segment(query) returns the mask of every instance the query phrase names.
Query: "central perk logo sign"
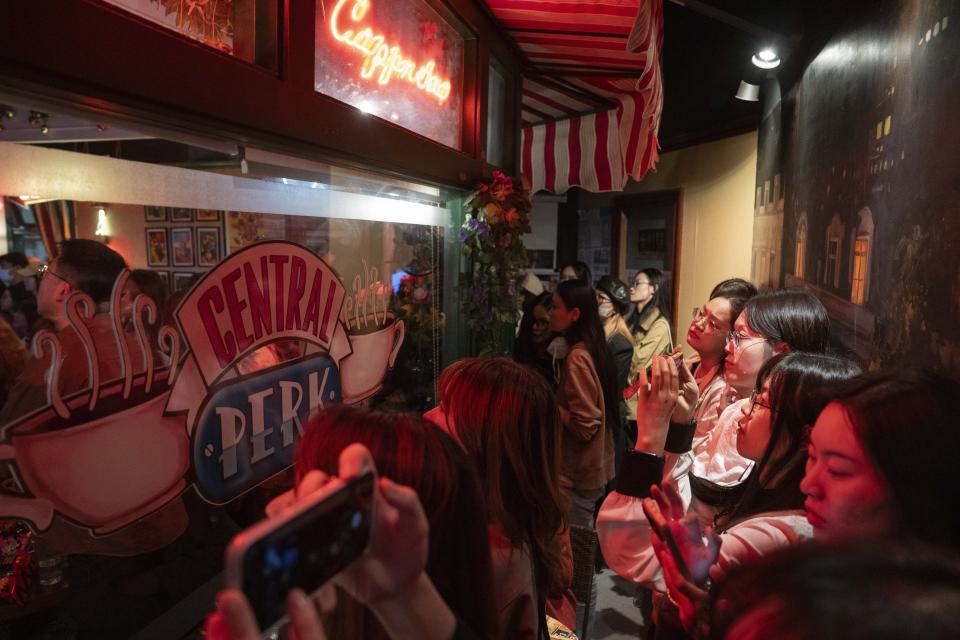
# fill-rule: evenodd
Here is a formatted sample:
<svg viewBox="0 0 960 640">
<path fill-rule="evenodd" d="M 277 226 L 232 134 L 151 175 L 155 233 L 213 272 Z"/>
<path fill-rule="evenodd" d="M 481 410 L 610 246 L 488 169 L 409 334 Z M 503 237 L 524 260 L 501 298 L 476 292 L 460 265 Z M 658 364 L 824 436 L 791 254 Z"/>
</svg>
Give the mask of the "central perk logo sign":
<svg viewBox="0 0 960 640">
<path fill-rule="evenodd" d="M 319 257 L 303 247 L 283 242 L 267 242 L 241 250 L 209 272 L 187 295 L 175 315 L 191 351 L 171 394 L 167 411 L 187 411 L 187 431 L 192 433 L 192 457 L 198 492 L 212 503 L 225 503 L 292 464 L 295 445 L 310 414 L 326 405 L 342 399 L 341 378 L 337 362 L 351 351 L 345 327 L 339 320 L 346 292 L 337 275 Z M 244 373 L 244 361 L 272 363 L 276 357 L 273 345 L 279 341 L 293 342 L 297 357 L 280 367 Z"/>
</svg>

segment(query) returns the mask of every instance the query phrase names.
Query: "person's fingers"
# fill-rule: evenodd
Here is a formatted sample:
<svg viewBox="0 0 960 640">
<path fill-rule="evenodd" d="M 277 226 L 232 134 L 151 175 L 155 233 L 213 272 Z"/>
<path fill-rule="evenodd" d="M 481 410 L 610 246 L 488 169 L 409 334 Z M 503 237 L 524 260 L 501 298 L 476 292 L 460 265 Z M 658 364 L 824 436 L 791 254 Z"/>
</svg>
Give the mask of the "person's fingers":
<svg viewBox="0 0 960 640">
<path fill-rule="evenodd" d="M 296 635 L 297 640 L 326 640 L 326 636 L 322 628 L 315 606 L 301 589 L 292 589 L 286 599 L 287 611 L 292 629 Z"/>
<path fill-rule="evenodd" d="M 670 513 L 672 517 L 678 519 L 684 516 L 684 511 L 683 502 L 682 498 L 674 485 L 664 482 L 662 485 L 662 490 L 666 500 L 670 507 L 668 513 Z"/>
<path fill-rule="evenodd" d="M 301 479 L 296 488 L 296 494 L 297 498 L 310 495 L 331 482 L 332 478 L 320 470 L 315 469 L 310 471 Z"/>
<path fill-rule="evenodd" d="M 371 452 L 363 445 L 358 443 L 354 443 L 345 448 L 341 453 L 339 459 L 339 477 L 345 480 L 359 476 L 369 471 L 375 471 L 376 467 Z"/>
<path fill-rule="evenodd" d="M 230 636 L 225 617 L 218 610 L 207 616 L 204 626 L 203 637 L 208 640 L 229 640 Z"/>
<path fill-rule="evenodd" d="M 637 382 L 639 385 L 638 391 L 647 391 L 647 386 L 650 382 L 647 376 L 646 372 L 646 368 L 640 367 L 638 374 L 638 378 Z"/>
<path fill-rule="evenodd" d="M 270 501 L 267 505 L 265 510 L 268 517 L 275 517 L 292 506 L 296 500 L 296 492 L 294 488 L 281 494 Z"/>
<path fill-rule="evenodd" d="M 662 388 L 662 360 L 660 356 L 653 356 L 651 363 L 651 392 L 654 394 L 659 394 Z"/>
<path fill-rule="evenodd" d="M 260 632 L 252 610 L 245 596 L 240 592 L 234 589 L 226 589 L 217 596 L 217 606 L 218 610 L 225 620 L 229 639 L 234 640 L 259 640 Z"/>
<path fill-rule="evenodd" d="M 313 599 L 321 614 L 326 614 L 330 613 L 335 609 L 337 602 L 337 596 L 336 589 L 332 583 L 324 586 L 314 595 Z"/>
<path fill-rule="evenodd" d="M 679 379 L 676 364 L 673 359 L 674 358 L 663 358 L 664 373 L 665 377 L 664 382 L 666 391 L 675 397 L 679 392 Z"/>
<path fill-rule="evenodd" d="M 684 360 L 680 360 L 680 365 L 678 369 L 678 374 L 682 383 L 686 384 L 689 383 L 695 383 L 695 380 L 692 373 L 691 373 Z"/>
<path fill-rule="evenodd" d="M 653 499 L 656 510 L 655 512 L 664 514 L 665 516 L 671 513 L 670 505 L 663 493 L 658 485 L 652 485 L 650 489 L 650 494 Z"/>
</svg>

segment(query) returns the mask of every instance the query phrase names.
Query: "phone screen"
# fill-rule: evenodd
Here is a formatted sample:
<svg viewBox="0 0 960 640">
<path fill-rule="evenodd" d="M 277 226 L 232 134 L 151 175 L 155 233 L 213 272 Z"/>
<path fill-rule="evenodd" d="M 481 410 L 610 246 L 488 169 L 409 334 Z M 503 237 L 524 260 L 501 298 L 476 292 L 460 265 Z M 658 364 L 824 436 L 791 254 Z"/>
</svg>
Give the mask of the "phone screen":
<svg viewBox="0 0 960 640">
<path fill-rule="evenodd" d="M 371 527 L 374 473 L 367 473 L 348 482 L 345 486 L 326 497 L 314 507 L 282 525 L 251 545 L 243 560 L 242 589 L 252 606 L 260 628 L 265 630 L 286 614 L 286 595 L 296 586 L 309 595 L 348 566 L 363 553 L 369 542 Z"/>
</svg>

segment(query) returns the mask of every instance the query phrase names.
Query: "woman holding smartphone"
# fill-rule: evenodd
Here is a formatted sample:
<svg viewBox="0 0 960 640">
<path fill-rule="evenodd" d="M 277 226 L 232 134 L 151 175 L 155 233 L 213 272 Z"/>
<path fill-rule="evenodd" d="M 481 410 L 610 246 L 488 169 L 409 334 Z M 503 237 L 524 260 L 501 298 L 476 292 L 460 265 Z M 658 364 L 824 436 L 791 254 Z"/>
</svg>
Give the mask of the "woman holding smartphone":
<svg viewBox="0 0 960 640">
<path fill-rule="evenodd" d="M 797 353 L 775 357 L 762 368 L 748 405 L 743 406 L 737 428 L 736 445 L 740 454 L 758 465 L 738 496 L 725 504 L 715 523 L 720 537 L 711 537 L 712 547 L 699 546 L 700 556 L 691 552 L 686 567 L 695 580 L 704 578 L 719 549 L 719 565 L 723 569 L 750 561 L 778 549 L 811 538 L 813 533 L 802 512 L 803 498 L 799 488 L 806 460 L 806 431 L 829 400 L 836 384 L 859 375 L 859 368 L 847 360 L 824 355 Z M 650 523 L 644 514 L 642 501 L 660 476 L 655 471 L 645 476 L 641 469 L 651 469 L 652 455 L 634 452 L 625 463 L 617 491 L 606 499 L 598 517 L 600 545 L 608 565 L 625 578 L 653 587 L 658 593 L 666 591 L 661 568 L 654 549 Z M 661 442 L 667 438 L 667 421 L 675 403 L 677 378 L 672 359 L 657 358 L 651 390 L 641 389 L 638 404 L 642 407 L 648 431 L 659 431 Z M 679 526 L 672 527 L 680 544 L 700 535 L 702 529 L 696 516 L 688 512 L 674 485 L 664 481 L 663 490 L 655 492 L 666 518 Z M 657 599 L 654 606 L 663 611 L 664 601 Z M 697 549 L 691 542 L 687 548 Z"/>
<path fill-rule="evenodd" d="M 458 445 L 445 433 L 416 415 L 375 412 L 355 407 L 338 407 L 318 413 L 304 428 L 295 463 L 297 488 L 272 502 L 267 512 L 281 516 L 285 508 L 326 485 L 338 472 L 345 480 L 375 467 L 381 475 L 375 496 L 374 519 L 368 551 L 334 580 L 340 591 L 332 598 L 326 589 L 324 627 L 332 638 L 375 638 L 443 640 L 474 637 L 489 640 L 498 636 L 483 497 L 475 473 Z M 218 612 L 207 621 L 208 638 L 259 638 L 252 612 L 242 593 L 227 590 L 218 597 Z M 292 622 L 311 631 L 306 637 L 322 637 L 302 592 L 292 591 L 287 601 Z"/>
<path fill-rule="evenodd" d="M 960 548 L 960 487 L 955 481 L 953 468 L 960 455 L 960 432 L 955 428 L 960 383 L 934 374 L 922 372 L 880 372 L 863 375 L 840 387 L 818 417 L 810 434 L 805 472 L 799 487 L 804 496 L 804 512 L 818 542 L 865 547 L 888 540 L 915 551 L 940 549 L 954 559 Z M 707 605 L 707 594 L 698 588 L 697 576 L 684 578 L 668 552 L 662 548 L 667 583 L 691 631 Z M 735 617 L 743 621 L 751 610 L 722 614 L 726 625 Z M 759 569 L 737 577 L 739 585 L 752 573 L 762 577 L 765 570 Z M 681 543 L 684 557 L 700 550 Z M 876 566 L 869 572 L 877 577 Z M 732 590 L 720 587 L 721 594 Z M 756 606 L 768 601 L 757 599 Z"/>
<path fill-rule="evenodd" d="M 563 334 L 571 346 L 562 368 L 557 391 L 557 402 L 563 427 L 561 438 L 561 482 L 570 499 L 567 523 L 593 527 L 595 506 L 602 496 L 604 487 L 614 476 L 614 441 L 619 419 L 616 372 L 600 320 L 595 290 L 577 279 L 559 283 L 554 294 L 554 307 L 551 313 L 551 331 Z"/>
</svg>

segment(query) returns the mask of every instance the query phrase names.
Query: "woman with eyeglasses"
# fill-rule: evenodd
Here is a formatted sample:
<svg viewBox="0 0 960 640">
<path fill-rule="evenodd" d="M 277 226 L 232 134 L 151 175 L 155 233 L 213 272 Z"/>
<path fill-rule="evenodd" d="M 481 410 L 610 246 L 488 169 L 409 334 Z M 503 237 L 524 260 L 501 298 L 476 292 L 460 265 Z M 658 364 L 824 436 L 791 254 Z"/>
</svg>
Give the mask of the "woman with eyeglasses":
<svg viewBox="0 0 960 640">
<path fill-rule="evenodd" d="M 549 292 L 543 292 L 531 300 L 524 308 L 514 348 L 513 359 L 518 362 L 530 366 L 544 377 L 553 389 L 556 385 L 557 378 L 554 364 L 554 358 L 547 349 L 553 335 L 550 329 L 550 312 L 553 307 L 553 294 Z"/>
<path fill-rule="evenodd" d="M 659 357 L 650 390 L 642 388 L 638 395 L 646 433 L 652 434 L 646 449 L 633 452 L 625 461 L 617 491 L 606 498 L 598 518 L 598 532 L 602 551 L 609 566 L 628 579 L 653 586 L 659 593 L 664 591 L 663 573 L 653 545 L 657 542 L 643 513 L 642 500 L 653 494 L 683 553 L 694 582 L 704 582 L 709 568 L 717 560 L 721 571 L 731 566 L 746 563 L 782 547 L 812 538 L 813 532 L 803 513 L 803 495 L 799 488 L 806 464 L 808 431 L 840 383 L 859 375 L 860 367 L 845 359 L 818 354 L 788 353 L 770 358 L 757 374 L 754 389 L 739 410 L 734 443 L 739 454 L 756 466 L 735 496 L 729 493 L 714 522 L 702 523 L 677 492 L 675 484 L 665 480 L 661 490 L 651 491 L 651 485 L 659 482 L 664 460 L 657 457 L 669 446 L 667 421 L 676 401 L 677 376 L 672 361 Z M 706 547 L 700 540 L 705 529 L 709 543 Z M 657 609 L 662 612 L 665 602 L 657 600 Z M 708 527 L 715 526 L 719 535 L 712 534 Z"/>
</svg>

